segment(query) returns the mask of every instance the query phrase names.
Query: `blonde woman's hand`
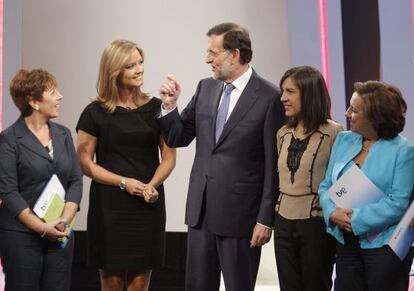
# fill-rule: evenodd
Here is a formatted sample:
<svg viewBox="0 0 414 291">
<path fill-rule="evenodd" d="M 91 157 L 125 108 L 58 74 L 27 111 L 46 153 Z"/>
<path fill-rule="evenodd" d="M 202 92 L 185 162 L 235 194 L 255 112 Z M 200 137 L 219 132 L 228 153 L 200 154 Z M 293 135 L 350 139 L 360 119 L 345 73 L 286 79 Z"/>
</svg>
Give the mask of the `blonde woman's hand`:
<svg viewBox="0 0 414 291">
<path fill-rule="evenodd" d="M 144 198 L 147 203 L 153 203 L 157 201 L 159 197 L 159 193 L 158 192 L 151 184 L 147 184 L 144 189 L 143 194 Z"/>
<path fill-rule="evenodd" d="M 126 178 L 125 183 L 126 181 L 126 186 L 125 190 L 131 195 L 144 197 L 143 196 L 143 192 L 145 188 L 146 184 L 145 184 L 138 180 L 133 178 Z"/>
</svg>

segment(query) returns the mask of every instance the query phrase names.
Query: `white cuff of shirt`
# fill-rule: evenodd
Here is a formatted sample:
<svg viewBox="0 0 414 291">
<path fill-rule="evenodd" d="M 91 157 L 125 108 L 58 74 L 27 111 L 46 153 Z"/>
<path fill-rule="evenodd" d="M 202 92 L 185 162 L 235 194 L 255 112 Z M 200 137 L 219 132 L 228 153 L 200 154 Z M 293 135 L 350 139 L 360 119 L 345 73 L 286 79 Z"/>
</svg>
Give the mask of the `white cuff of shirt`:
<svg viewBox="0 0 414 291">
<path fill-rule="evenodd" d="M 259 225 L 271 230 L 273 229 L 273 228 L 266 225 L 262 224 L 258 222 L 257 221 L 257 225 Z"/>
<path fill-rule="evenodd" d="M 176 105 L 173 109 L 169 110 L 165 110 L 162 105 L 161 103 L 161 110 L 160 117 L 164 117 L 165 116 L 177 108 L 177 107 Z"/>
</svg>

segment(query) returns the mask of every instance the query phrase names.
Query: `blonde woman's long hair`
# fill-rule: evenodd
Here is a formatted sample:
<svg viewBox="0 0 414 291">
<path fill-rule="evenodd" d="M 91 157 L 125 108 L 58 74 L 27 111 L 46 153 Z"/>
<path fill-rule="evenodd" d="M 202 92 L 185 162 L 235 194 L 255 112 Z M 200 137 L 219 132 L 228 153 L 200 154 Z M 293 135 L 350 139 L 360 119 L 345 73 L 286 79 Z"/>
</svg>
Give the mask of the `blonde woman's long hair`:
<svg viewBox="0 0 414 291">
<path fill-rule="evenodd" d="M 126 40 L 115 40 L 105 49 L 101 57 L 99 72 L 96 88 L 98 95 L 95 99 L 101 102 L 106 111 L 111 113 L 115 111 L 116 105 L 120 99 L 118 88 L 118 77 L 127 64 L 130 57 L 134 50 L 138 50 L 143 59 L 144 57 L 143 51 L 136 43 Z M 138 86 L 134 95 L 134 102 L 138 105 L 138 98 L 147 97 L 148 95 L 142 92 Z"/>
</svg>

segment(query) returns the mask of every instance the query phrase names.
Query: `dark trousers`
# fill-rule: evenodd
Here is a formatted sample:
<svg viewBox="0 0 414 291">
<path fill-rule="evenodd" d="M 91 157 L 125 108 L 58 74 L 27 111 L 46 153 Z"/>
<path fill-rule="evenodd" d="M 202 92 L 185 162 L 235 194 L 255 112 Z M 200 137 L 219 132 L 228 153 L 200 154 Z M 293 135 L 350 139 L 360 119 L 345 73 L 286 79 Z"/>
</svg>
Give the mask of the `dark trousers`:
<svg viewBox="0 0 414 291">
<path fill-rule="evenodd" d="M 198 227 L 188 227 L 188 234 L 187 256 L 186 273 L 186 291 L 218 291 L 220 284 L 220 272 L 222 272 L 226 289 L 226 291 L 253 291 L 255 284 L 260 259 L 261 247 L 250 248 L 250 238 L 242 238 L 226 237 L 214 234 L 208 228 L 208 223 L 204 217 L 201 223 Z"/>
<path fill-rule="evenodd" d="M 330 291 L 332 286 L 332 274 L 334 262 L 335 250 L 335 242 L 334 238 L 327 234 L 325 224 L 322 219 L 315 219 L 289 220 L 276 213 L 275 222 L 275 237 L 274 237 L 276 261 L 280 287 L 280 291 Z"/>
<path fill-rule="evenodd" d="M 358 237 L 344 231 L 345 245 L 337 243 L 337 263 L 336 268 L 335 291 L 407 291 L 409 284 L 409 275 L 414 253 L 412 248 L 406 257 L 402 263 L 399 259 L 388 246 L 371 249 L 360 249 Z"/>
<path fill-rule="evenodd" d="M 0 251 L 2 258 L 3 269 L 5 276 L 5 291 L 68 291 L 70 288 L 72 261 L 74 242 L 73 234 L 65 248 L 60 248 L 56 242 L 51 242 L 41 238 L 36 234 L 14 231 L 0 230 Z"/>
</svg>

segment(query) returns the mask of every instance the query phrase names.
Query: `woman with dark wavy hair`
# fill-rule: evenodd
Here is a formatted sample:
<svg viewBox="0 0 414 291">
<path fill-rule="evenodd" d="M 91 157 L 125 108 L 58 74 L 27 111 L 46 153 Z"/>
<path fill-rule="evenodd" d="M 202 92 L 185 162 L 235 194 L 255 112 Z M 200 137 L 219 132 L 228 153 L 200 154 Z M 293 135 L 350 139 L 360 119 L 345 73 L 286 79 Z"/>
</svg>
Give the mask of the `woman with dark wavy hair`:
<svg viewBox="0 0 414 291">
<path fill-rule="evenodd" d="M 287 124 L 280 129 L 277 134 L 279 185 L 279 195 L 276 206 L 275 233 L 275 252 L 281 291 L 289 290 L 304 291 L 331 291 L 335 248 L 335 240 L 327 234 L 317 192 L 320 182 L 324 176 L 333 143 L 338 132 L 342 130 L 342 126 L 330 119 L 330 97 L 323 78 L 320 72 L 311 66 L 302 66 L 292 68 L 286 71 L 280 82 L 282 93 L 281 100 L 285 109 L 285 113 L 288 118 Z"/>
<path fill-rule="evenodd" d="M 367 290 L 386 291 L 391 290 L 396 291 L 408 289 L 409 273 L 413 257 L 411 251 L 402 263 L 387 245 L 399 221 L 408 207 L 414 183 L 414 146 L 405 138 L 398 134 L 403 130 L 405 123 L 405 113 L 407 106 L 398 88 L 379 81 L 368 81 L 364 83 L 354 83 L 355 91 L 352 96 L 346 115 L 350 122 L 350 130 L 339 133 L 334 145 L 325 178 L 319 189 L 320 200 L 329 233 L 337 239 L 337 254 L 335 290 L 340 291 Z M 368 178 L 384 193 L 385 197 L 374 203 L 350 209 L 337 207 L 330 198 L 327 191 L 352 165 L 357 165 Z M 373 238 L 369 233 L 381 232 Z"/>
</svg>

